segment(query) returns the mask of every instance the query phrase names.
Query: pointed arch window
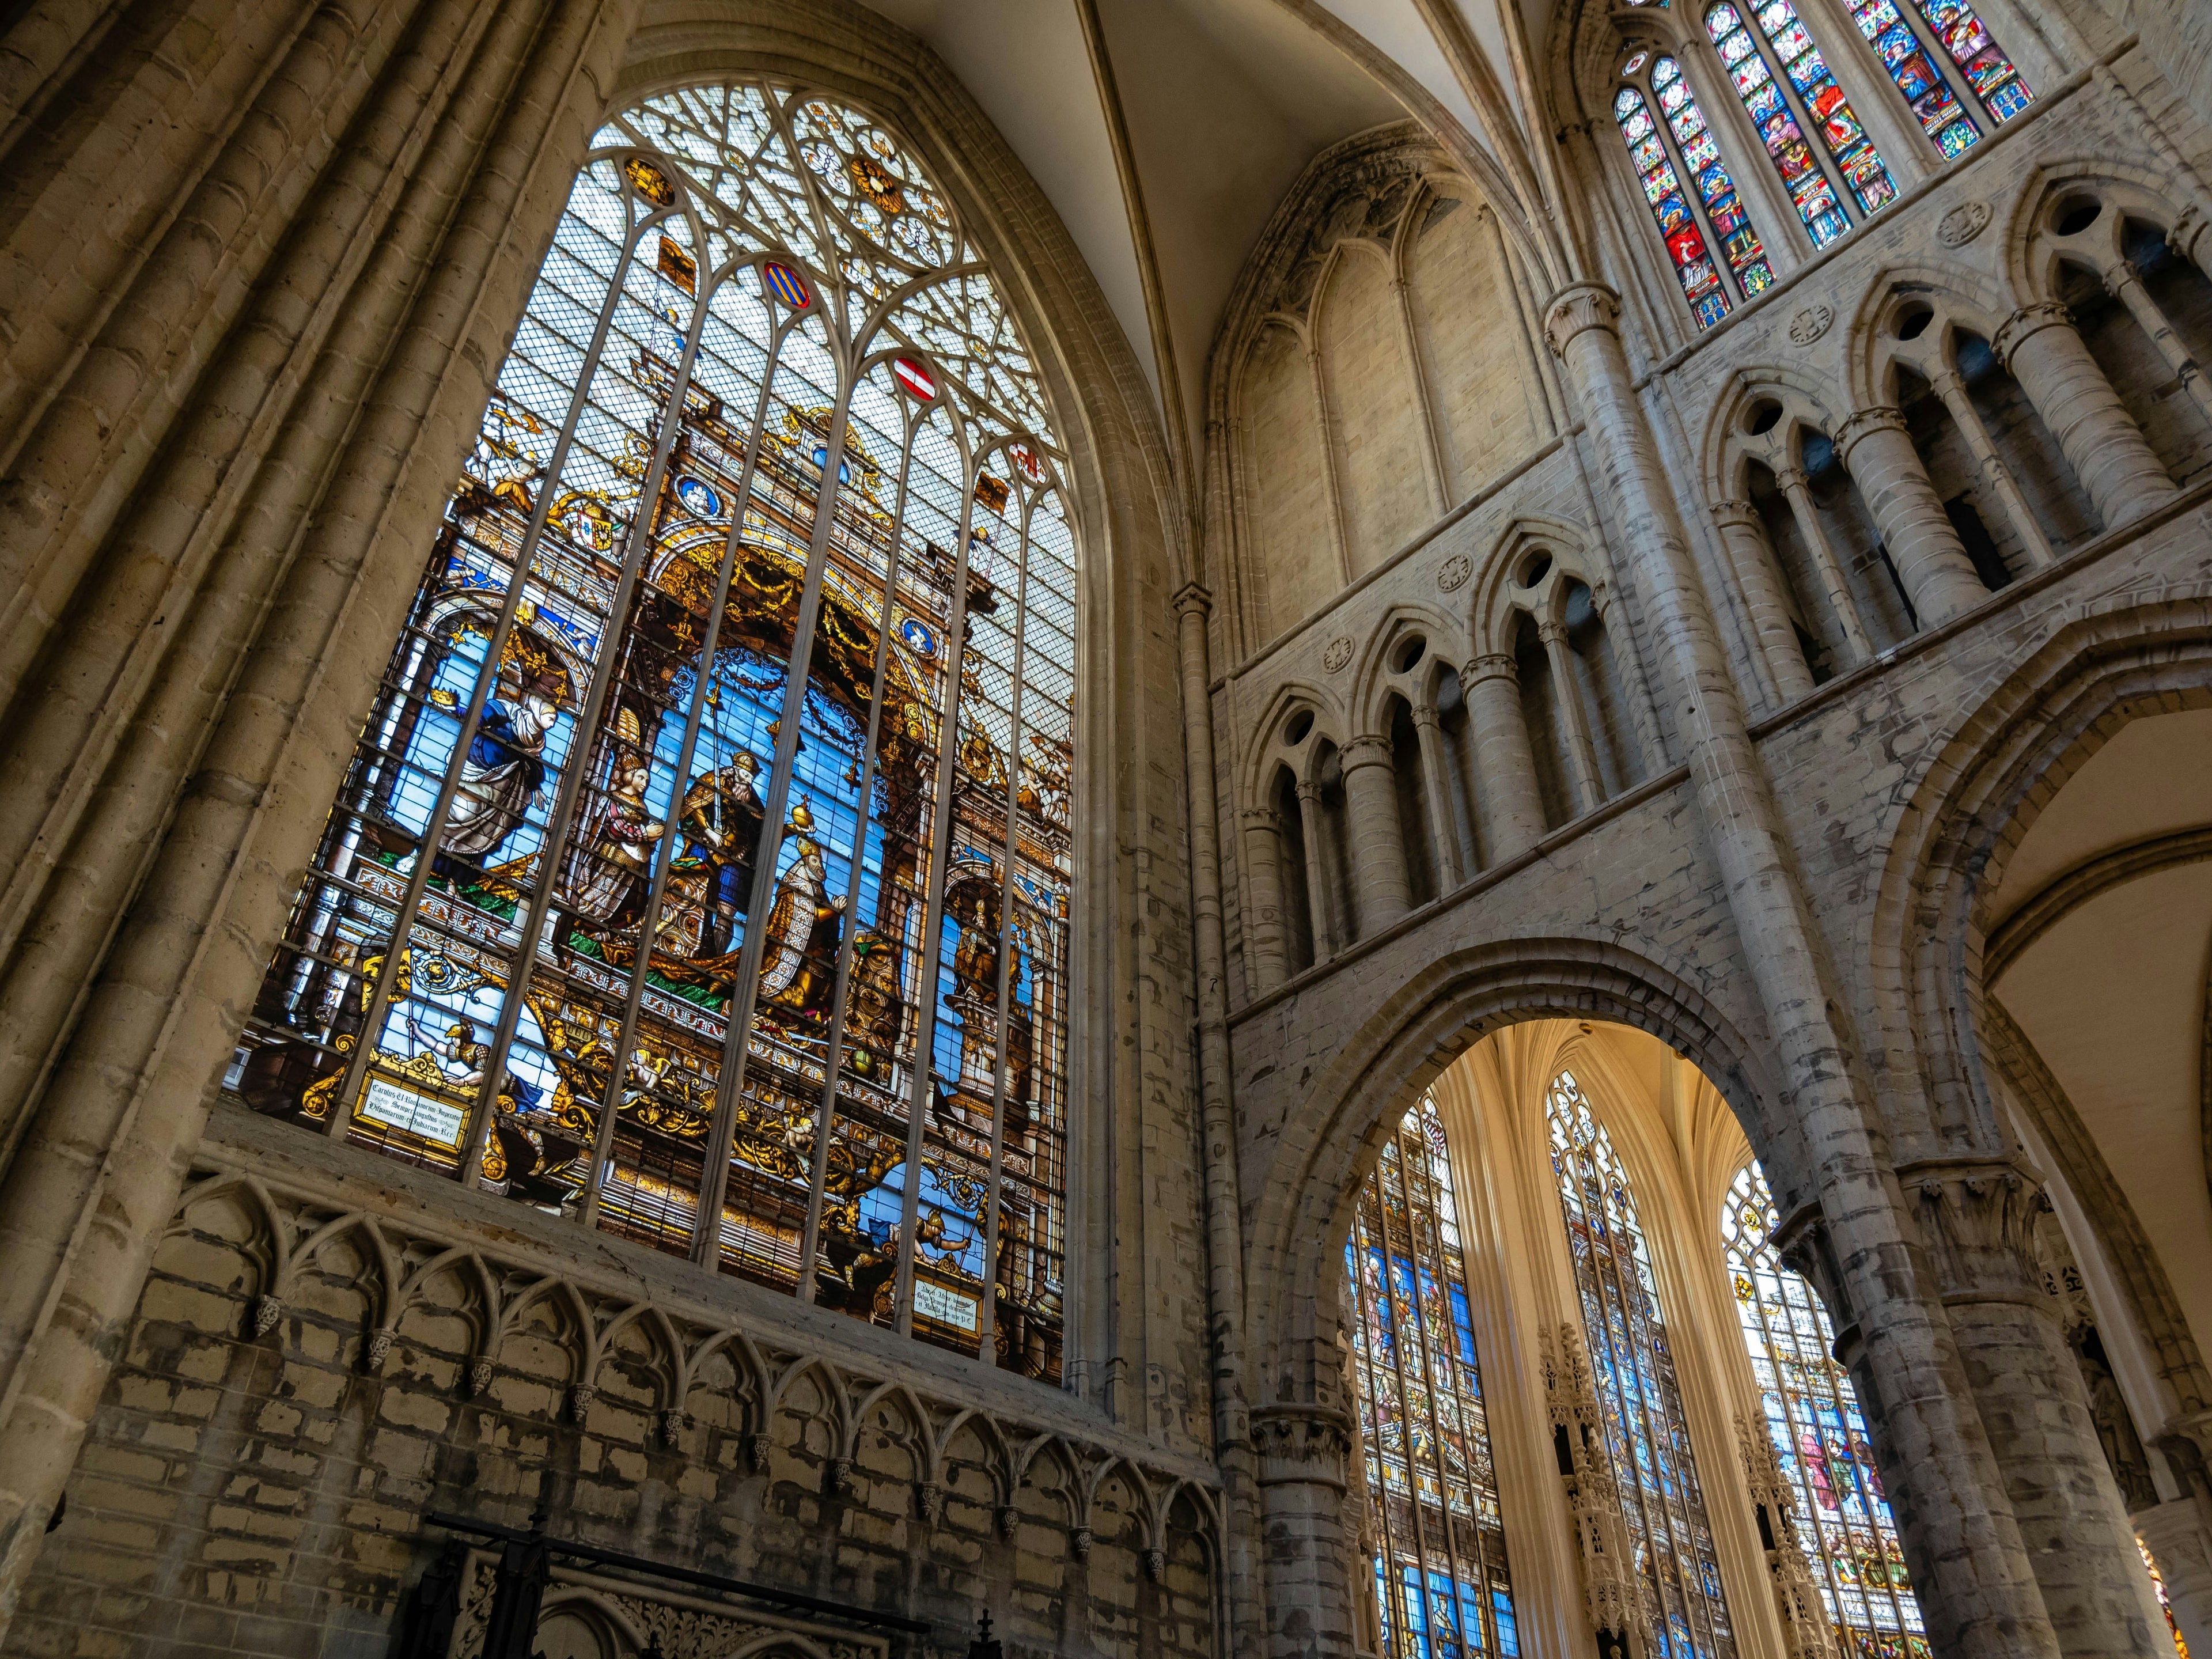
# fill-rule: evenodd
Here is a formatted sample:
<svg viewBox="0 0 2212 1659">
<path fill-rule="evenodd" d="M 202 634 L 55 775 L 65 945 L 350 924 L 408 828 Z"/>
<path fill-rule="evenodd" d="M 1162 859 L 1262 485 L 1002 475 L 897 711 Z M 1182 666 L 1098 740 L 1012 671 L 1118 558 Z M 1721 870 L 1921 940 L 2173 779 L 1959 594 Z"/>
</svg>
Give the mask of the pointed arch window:
<svg viewBox="0 0 2212 1659">
<path fill-rule="evenodd" d="M 1729 313 L 1730 301 L 1677 174 L 1658 123 L 1640 88 L 1624 85 L 1616 94 L 1613 110 L 1636 173 L 1699 329 L 1709 327 Z M 1633 74 L 1644 64 L 1644 53 L 1631 58 L 1626 72 Z"/>
<path fill-rule="evenodd" d="M 1515 1659 L 1519 1647 L 1445 1133 L 1432 1097 L 1425 1095 L 1385 1144 L 1380 1165 L 1364 1188 L 1346 1254 L 1354 1311 L 1352 1347 L 1368 1491 L 1377 1547 L 1374 1568 L 1384 1653 L 1391 1659 Z"/>
<path fill-rule="evenodd" d="M 1638 1559 L 1650 1651 L 1658 1659 L 1733 1659 L 1735 1644 L 1647 1246 L 1624 1170 L 1610 1139 L 1571 1071 L 1561 1071 L 1549 1087 L 1547 1113 L 1553 1164 L 1559 1184 L 1595 1385 L 1601 1406 L 1606 1449 Z"/>
<path fill-rule="evenodd" d="M 1650 87 L 1697 189 L 1711 231 L 1747 298 L 1771 286 L 1774 276 L 1759 237 L 1679 64 L 1672 57 L 1660 56 L 1650 69 Z"/>
<path fill-rule="evenodd" d="M 1832 1357 L 1835 1332 L 1808 1281 L 1784 1265 L 1769 1239 L 1780 1218 L 1762 1173 L 1755 1161 L 1737 1175 L 1723 1205 L 1721 1231 L 1738 1316 L 1760 1395 L 1764 1420 L 1781 1469 L 1794 1490 L 1796 1518 L 1817 1547 L 1814 1575 L 1829 1620 L 1853 1659 L 1927 1659 L 1929 1649 L 1852 1383 Z"/>
<path fill-rule="evenodd" d="M 2007 54 L 2001 50 L 1973 9 L 1960 0 L 1912 0 L 1915 9 L 1960 72 L 1994 125 L 2000 125 L 2027 106 L 2034 96 Z"/>
<path fill-rule="evenodd" d="M 1789 0 L 1745 1 L 1751 24 L 1729 0 L 1722 0 L 1705 11 L 1705 24 L 1816 246 L 1824 246 L 1848 228 L 1850 220 L 1830 181 L 1807 143 L 1790 101 L 1768 66 L 1753 28 L 1773 53 L 1862 215 L 1873 213 L 1897 196 L 1893 179 Z"/>
<path fill-rule="evenodd" d="M 1851 13 L 1859 29 L 1868 40 L 1921 125 L 1946 160 L 1956 159 L 1978 142 L 1981 134 L 1971 118 L 1965 112 L 1912 28 L 1899 14 L 1894 0 L 1853 0 Z"/>
<path fill-rule="evenodd" d="M 652 97 L 604 126 L 575 183 L 239 1050 L 231 1079 L 249 1103 L 428 1169 L 1043 1378 L 1060 1373 L 1076 539 L 1032 357 L 953 208 L 904 144 L 864 111 L 765 81 L 696 85 Z"/>
</svg>

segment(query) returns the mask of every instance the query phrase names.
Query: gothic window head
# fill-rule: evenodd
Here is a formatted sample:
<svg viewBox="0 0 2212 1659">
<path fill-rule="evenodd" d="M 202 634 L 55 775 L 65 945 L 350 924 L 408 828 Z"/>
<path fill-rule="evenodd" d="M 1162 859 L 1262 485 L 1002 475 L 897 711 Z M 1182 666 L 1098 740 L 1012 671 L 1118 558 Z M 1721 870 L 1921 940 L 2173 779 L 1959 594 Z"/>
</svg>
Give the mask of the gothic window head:
<svg viewBox="0 0 2212 1659">
<path fill-rule="evenodd" d="M 610 121 L 579 174 L 237 1055 L 231 1083 L 253 1106 L 524 1203 L 1048 1380 L 1061 1370 L 1076 540 L 1059 448 L 1031 357 L 960 216 L 908 148 L 868 112 L 786 84 L 741 80 L 659 94 Z"/>
</svg>

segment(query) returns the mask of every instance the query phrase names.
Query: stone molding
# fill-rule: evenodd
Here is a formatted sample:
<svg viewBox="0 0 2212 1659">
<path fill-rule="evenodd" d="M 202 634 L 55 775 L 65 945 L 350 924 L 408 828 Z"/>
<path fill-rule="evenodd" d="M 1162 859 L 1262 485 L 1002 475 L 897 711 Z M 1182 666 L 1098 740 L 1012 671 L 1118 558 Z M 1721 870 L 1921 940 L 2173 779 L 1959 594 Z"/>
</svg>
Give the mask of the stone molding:
<svg viewBox="0 0 2212 1659">
<path fill-rule="evenodd" d="M 1553 296 L 1545 307 L 1544 334 L 1550 350 L 1564 361 L 1567 346 L 1582 333 L 1595 328 L 1617 332 L 1620 306 L 1619 295 L 1606 284 L 1592 282 L 1580 282 L 1567 285 Z"/>
<path fill-rule="evenodd" d="M 2074 325 L 2071 313 L 2064 305 L 2050 300 L 2026 305 L 2014 311 L 1997 327 L 1990 343 L 2000 365 L 2011 373 L 2013 358 L 2019 346 L 2032 336 L 2051 327 Z"/>
<path fill-rule="evenodd" d="M 1261 1455 L 1260 1484 L 1263 1486 L 1284 1485 L 1319 1485 L 1340 1492 L 1346 1490 L 1347 1464 L 1354 1444 L 1351 1419 L 1337 1408 L 1315 1404 L 1279 1404 L 1254 1407 L 1251 1415 L 1253 1440 Z"/>
<path fill-rule="evenodd" d="M 1559 1468 L 1576 1530 L 1586 1611 L 1595 1631 L 1622 1632 L 1644 1630 L 1641 1577 L 1636 1568 L 1636 1552 L 1626 1529 L 1618 1488 L 1604 1446 L 1601 1416 L 1580 1332 L 1564 1322 L 1553 1331 L 1540 1329 L 1539 1363 L 1555 1439 L 1567 1449 L 1566 1467 Z"/>
<path fill-rule="evenodd" d="M 1903 1165 L 1897 1173 L 1907 1194 L 1917 1195 L 1921 1231 L 1938 1273 L 1946 1304 L 1996 1299 L 2021 1300 L 2044 1312 L 2056 1311 L 2042 1287 L 2034 1237 L 2036 1215 L 2046 1201 L 2039 1182 L 2009 1158 L 1936 1158 Z"/>
</svg>

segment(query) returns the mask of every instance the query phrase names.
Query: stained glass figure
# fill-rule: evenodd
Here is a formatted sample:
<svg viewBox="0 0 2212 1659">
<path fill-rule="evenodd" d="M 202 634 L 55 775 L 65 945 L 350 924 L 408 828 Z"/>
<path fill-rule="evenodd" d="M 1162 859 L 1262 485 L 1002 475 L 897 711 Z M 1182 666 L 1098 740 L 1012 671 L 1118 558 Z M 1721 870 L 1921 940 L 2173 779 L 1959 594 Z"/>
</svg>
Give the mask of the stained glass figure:
<svg viewBox="0 0 2212 1659">
<path fill-rule="evenodd" d="M 1561 1071 L 1547 1092 L 1547 1122 L 1594 1380 L 1603 1417 L 1605 1448 L 1621 1498 L 1643 1588 L 1648 1651 L 1656 1659 L 1733 1659 L 1735 1644 L 1648 1250 L 1623 1166 L 1572 1072 Z"/>
<path fill-rule="evenodd" d="M 1706 212 L 1707 222 L 1747 298 L 1771 286 L 1774 276 L 1759 238 L 1689 86 L 1674 58 L 1662 56 L 1651 65 L 1650 88 L 1674 137 L 1685 166 L 1688 167 Z"/>
<path fill-rule="evenodd" d="M 1832 1358 L 1834 1331 L 1810 1284 L 1784 1264 L 1768 1240 L 1780 1218 L 1762 1172 L 1754 1162 L 1737 1176 L 1722 1207 L 1721 1229 L 1733 1291 L 1778 1463 L 1796 1492 L 1794 1519 L 1800 1534 L 1818 1544 L 1814 1573 L 1826 1611 L 1845 1652 L 1869 1659 L 1927 1659 L 1929 1649 L 1851 1382 Z"/>
<path fill-rule="evenodd" d="M 1367 1485 L 1379 1547 L 1375 1564 L 1384 1653 L 1391 1659 L 1466 1659 L 1479 1653 L 1513 1659 L 1519 1648 L 1444 1131 L 1431 1097 L 1424 1096 L 1385 1144 L 1382 1161 L 1363 1191 L 1346 1255 L 1354 1309 L 1353 1361 L 1360 1406 Z"/>
<path fill-rule="evenodd" d="M 1640 182 L 1700 330 L 1710 326 L 1728 313 L 1730 302 L 1691 212 L 1658 128 L 1641 91 L 1623 86 L 1615 96 L 1614 112 Z"/>
<path fill-rule="evenodd" d="M 1996 43 L 1974 10 L 1961 0 L 1911 0 L 1935 37 L 1958 68 L 1994 123 L 2000 125 L 2030 105 L 2033 95 L 2012 62 Z"/>
<path fill-rule="evenodd" d="M 1848 217 L 1805 140 L 1794 113 L 1735 5 L 1723 0 L 1708 9 L 1705 23 L 1816 246 L 1824 246 L 1848 228 Z M 1802 100 L 1820 139 L 1862 212 L 1871 214 L 1897 196 L 1895 183 L 1789 0 L 1767 0 L 1753 7 L 1753 18 Z"/>
<path fill-rule="evenodd" d="M 529 1204 L 1042 1378 L 1061 1370 L 1075 539 L 1038 378 L 1000 295 L 945 198 L 901 143 L 863 110 L 763 82 L 656 94 L 602 128 L 574 188 L 240 1047 L 233 1077 L 249 1103 Z"/>
<path fill-rule="evenodd" d="M 1960 106 L 1911 27 L 1899 15 L 1893 0 L 1853 0 L 1851 15 L 1932 142 L 1947 160 L 1956 159 L 1978 142 L 1981 132 Z"/>
</svg>

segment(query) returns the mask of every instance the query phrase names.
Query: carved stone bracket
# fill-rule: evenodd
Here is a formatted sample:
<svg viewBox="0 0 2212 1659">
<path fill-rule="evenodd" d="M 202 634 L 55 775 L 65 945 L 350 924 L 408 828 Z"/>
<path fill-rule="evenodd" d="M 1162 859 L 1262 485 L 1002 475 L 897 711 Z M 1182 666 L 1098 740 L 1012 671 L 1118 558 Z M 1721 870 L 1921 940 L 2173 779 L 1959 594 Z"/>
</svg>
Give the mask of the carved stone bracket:
<svg viewBox="0 0 2212 1659">
<path fill-rule="evenodd" d="M 916 1487 L 917 1513 L 927 1527 L 933 1528 L 939 1524 L 942 1516 L 945 1497 L 943 1486 L 934 1482 L 921 1482 Z"/>
<path fill-rule="evenodd" d="M 494 1374 L 494 1364 L 490 1357 L 479 1355 L 472 1362 L 468 1374 L 467 1385 L 469 1394 L 473 1397 L 481 1398 L 489 1391 Z"/>
<path fill-rule="evenodd" d="M 1147 1577 L 1155 1582 L 1162 1580 L 1165 1575 L 1167 1558 L 1166 1550 L 1154 1546 L 1145 1550 L 1142 1556 L 1143 1566 Z"/>
<path fill-rule="evenodd" d="M 584 1423 L 596 1395 L 596 1389 L 590 1383 L 574 1385 L 570 1391 L 569 1407 L 571 1419 L 580 1425 Z"/>
<path fill-rule="evenodd" d="M 681 1435 L 690 1425 L 690 1413 L 681 1407 L 665 1411 L 661 1415 L 660 1423 L 661 1437 L 665 1444 L 673 1448 L 679 1443 Z"/>
<path fill-rule="evenodd" d="M 275 1296 L 264 1294 L 255 1301 L 253 1313 L 253 1334 L 256 1339 L 264 1336 L 276 1327 L 284 1313 L 283 1303 Z"/>
<path fill-rule="evenodd" d="M 1069 1535 L 1070 1549 L 1078 1560 L 1087 1560 L 1091 1553 L 1094 1540 L 1092 1530 L 1086 1526 L 1073 1528 Z"/>
</svg>

